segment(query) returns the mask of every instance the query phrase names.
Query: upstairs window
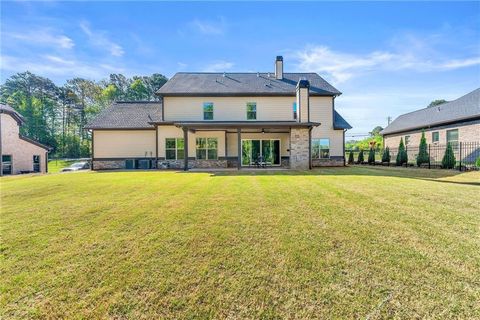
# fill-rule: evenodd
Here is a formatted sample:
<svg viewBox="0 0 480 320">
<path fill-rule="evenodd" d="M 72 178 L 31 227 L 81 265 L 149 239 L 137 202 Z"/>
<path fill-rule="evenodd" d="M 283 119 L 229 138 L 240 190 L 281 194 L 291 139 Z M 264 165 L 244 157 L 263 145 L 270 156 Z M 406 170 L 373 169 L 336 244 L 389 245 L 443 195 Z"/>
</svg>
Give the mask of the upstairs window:
<svg viewBox="0 0 480 320">
<path fill-rule="evenodd" d="M 297 103 L 295 102 L 293 102 L 293 119 L 296 120 L 297 118 Z"/>
<path fill-rule="evenodd" d="M 213 115 L 214 110 L 213 107 L 213 103 L 209 102 L 207 102 L 203 104 L 203 119 L 206 120 L 213 120 L 214 118 L 214 113 Z"/>
<path fill-rule="evenodd" d="M 179 160 L 184 159 L 184 139 L 182 138 L 166 138 L 165 151 L 165 159 L 168 160 Z"/>
<path fill-rule="evenodd" d="M 312 139 L 312 159 L 326 159 L 330 158 L 329 150 L 330 148 L 329 149 L 330 142 L 329 144 L 329 139 Z"/>
<path fill-rule="evenodd" d="M 256 120 L 257 118 L 256 103 L 254 102 L 248 102 L 247 105 L 247 120 Z"/>
<path fill-rule="evenodd" d="M 197 138 L 196 141 L 196 158 L 199 160 L 217 160 L 218 158 L 218 139 L 216 138 Z"/>
<path fill-rule="evenodd" d="M 432 143 L 438 143 L 439 141 L 439 133 L 438 131 L 436 132 L 432 132 Z"/>
</svg>

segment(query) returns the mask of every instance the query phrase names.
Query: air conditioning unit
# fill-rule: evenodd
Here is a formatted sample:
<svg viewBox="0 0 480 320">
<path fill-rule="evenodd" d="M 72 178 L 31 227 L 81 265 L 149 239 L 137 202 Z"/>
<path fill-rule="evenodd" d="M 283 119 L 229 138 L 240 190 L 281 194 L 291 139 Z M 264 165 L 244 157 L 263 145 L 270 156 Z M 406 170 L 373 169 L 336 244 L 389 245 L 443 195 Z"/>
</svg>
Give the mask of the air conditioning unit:
<svg viewBox="0 0 480 320">
<path fill-rule="evenodd" d="M 138 161 L 138 168 L 141 169 L 150 169 L 151 167 L 151 160 L 150 160 L 143 159 Z"/>
<path fill-rule="evenodd" d="M 136 165 L 135 167 L 135 160 L 133 159 L 127 159 L 125 162 L 125 168 L 128 169 L 135 169 Z"/>
</svg>

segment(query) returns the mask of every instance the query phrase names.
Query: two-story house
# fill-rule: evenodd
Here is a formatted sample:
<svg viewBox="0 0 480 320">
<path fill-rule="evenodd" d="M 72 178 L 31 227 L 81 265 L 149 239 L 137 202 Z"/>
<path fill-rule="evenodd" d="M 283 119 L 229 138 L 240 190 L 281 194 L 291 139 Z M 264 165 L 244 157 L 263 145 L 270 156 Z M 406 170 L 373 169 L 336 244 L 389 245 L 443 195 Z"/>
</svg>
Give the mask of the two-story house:
<svg viewBox="0 0 480 320">
<path fill-rule="evenodd" d="M 316 73 L 283 73 L 283 57 L 277 56 L 275 63 L 275 73 L 176 73 L 157 93 L 161 98 L 161 102 L 118 102 L 106 109 L 86 126 L 92 133 L 92 169 L 132 168 L 180 168 L 186 170 L 190 168 L 265 167 L 275 166 L 296 169 L 308 169 L 314 166 L 329 166 L 344 165 L 344 132 L 352 127 L 335 111 L 335 98 L 341 93 Z"/>
</svg>

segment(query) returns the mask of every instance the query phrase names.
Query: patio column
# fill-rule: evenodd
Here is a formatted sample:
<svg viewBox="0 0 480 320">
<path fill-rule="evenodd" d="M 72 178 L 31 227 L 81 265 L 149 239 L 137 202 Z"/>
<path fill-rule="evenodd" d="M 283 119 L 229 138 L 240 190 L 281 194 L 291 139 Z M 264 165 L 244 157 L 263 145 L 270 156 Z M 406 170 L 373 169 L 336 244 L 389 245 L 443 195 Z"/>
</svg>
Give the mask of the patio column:
<svg viewBox="0 0 480 320">
<path fill-rule="evenodd" d="M 189 155 L 188 146 L 188 128 L 184 127 L 183 126 L 184 142 L 184 171 L 188 171 L 188 159 Z"/>
<path fill-rule="evenodd" d="M 237 169 L 240 170 L 241 168 L 242 153 L 241 138 L 241 128 L 237 128 L 237 132 L 238 148 L 238 158 Z"/>
</svg>

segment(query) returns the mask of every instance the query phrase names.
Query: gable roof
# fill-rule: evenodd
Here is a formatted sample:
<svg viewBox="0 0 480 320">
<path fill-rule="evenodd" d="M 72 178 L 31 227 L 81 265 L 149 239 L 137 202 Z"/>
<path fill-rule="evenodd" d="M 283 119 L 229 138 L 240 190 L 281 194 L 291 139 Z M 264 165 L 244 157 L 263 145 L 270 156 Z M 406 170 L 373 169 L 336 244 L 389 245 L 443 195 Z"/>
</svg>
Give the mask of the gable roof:
<svg viewBox="0 0 480 320">
<path fill-rule="evenodd" d="M 162 101 L 144 101 L 142 102 L 116 102 L 103 110 L 92 120 L 85 126 L 85 129 L 145 129 L 154 128 L 154 125 L 149 123 L 162 121 Z"/>
<path fill-rule="evenodd" d="M 25 123 L 25 121 L 22 115 L 15 110 L 15 109 L 8 105 L 0 104 L 0 113 L 4 113 L 8 114 L 14 118 L 17 121 L 18 125 Z"/>
<path fill-rule="evenodd" d="M 44 149 L 48 151 L 51 151 L 53 148 L 43 144 L 37 141 L 22 135 L 19 135 L 19 138 L 25 141 L 35 145 Z"/>
<path fill-rule="evenodd" d="M 182 73 L 177 73 L 156 92 L 162 96 L 220 96 L 224 95 L 229 96 L 294 96 L 296 93 L 296 87 L 299 80 L 308 80 L 310 84 L 310 95 L 315 96 L 334 96 L 342 94 L 316 73 L 283 73 L 283 79 L 277 80 L 274 73 L 194 73 Z"/>
<path fill-rule="evenodd" d="M 401 115 L 398 117 L 379 134 L 383 135 L 430 127 L 459 121 L 463 121 L 480 117 L 480 88 L 479 88 L 457 99 L 434 107 L 426 108 Z"/>
</svg>

